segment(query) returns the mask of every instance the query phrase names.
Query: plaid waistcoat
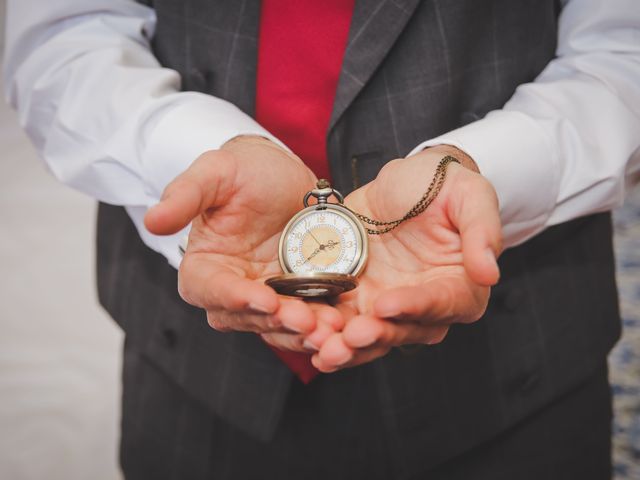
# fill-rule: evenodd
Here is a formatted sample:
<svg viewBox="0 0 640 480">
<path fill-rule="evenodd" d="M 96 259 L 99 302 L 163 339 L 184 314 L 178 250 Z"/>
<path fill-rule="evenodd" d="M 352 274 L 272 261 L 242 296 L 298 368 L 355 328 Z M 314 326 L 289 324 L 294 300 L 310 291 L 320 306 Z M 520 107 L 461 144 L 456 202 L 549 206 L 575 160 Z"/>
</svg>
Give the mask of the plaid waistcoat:
<svg viewBox="0 0 640 480">
<path fill-rule="evenodd" d="M 494 289 L 486 315 L 473 325 L 453 327 L 443 344 L 410 352 L 396 351 L 366 366 L 371 381 L 364 385 L 380 401 L 381 413 L 398 460 L 410 471 L 413 464 L 423 463 L 424 447 L 431 453 L 435 464 L 501 431 L 575 386 L 603 362 L 620 332 L 609 214 L 598 214 L 550 228 L 519 247 L 507 250 L 499 260 L 503 278 Z M 532 81 L 554 56 L 559 8 L 554 0 L 357 0 L 327 138 L 331 171 L 336 188 L 345 193 L 373 179 L 386 161 L 405 155 L 421 141 L 473 121 L 504 105 L 519 84 Z M 255 334 L 217 333 L 207 325 L 204 313 L 183 303 L 176 291 L 176 273 L 161 256 L 144 247 L 122 207 L 100 205 L 98 225 L 98 280 L 100 301 L 126 332 L 126 341 L 213 412 L 257 438 L 269 439 L 277 425 L 293 377 L 290 372 Z M 251 115 L 254 110 L 259 0 L 147 0 L 157 11 L 158 25 L 152 48 L 162 64 L 181 72 L 184 90 L 199 91 L 227 99 Z"/>
</svg>

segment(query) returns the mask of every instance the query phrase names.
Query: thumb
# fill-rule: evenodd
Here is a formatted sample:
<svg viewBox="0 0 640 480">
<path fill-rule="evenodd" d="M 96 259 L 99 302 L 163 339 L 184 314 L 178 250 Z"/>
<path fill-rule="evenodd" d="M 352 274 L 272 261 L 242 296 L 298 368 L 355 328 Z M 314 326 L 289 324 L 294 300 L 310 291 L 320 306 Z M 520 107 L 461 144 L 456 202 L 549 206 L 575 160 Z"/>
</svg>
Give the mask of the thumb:
<svg viewBox="0 0 640 480">
<path fill-rule="evenodd" d="M 146 214 L 144 220 L 145 227 L 152 233 L 158 235 L 169 235 L 180 231 L 186 226 L 198 215 L 209 208 L 217 206 L 220 199 L 219 191 L 224 178 L 234 178 L 229 175 L 229 169 L 233 166 L 232 155 L 228 152 L 218 150 L 205 153 L 196 159 L 188 169 L 173 180 L 165 189 L 159 203 L 149 209 Z"/>
<path fill-rule="evenodd" d="M 461 235 L 464 267 L 472 281 L 484 286 L 491 286 L 498 282 L 500 274 L 496 260 L 502 249 L 502 231 L 497 196 L 492 186 L 478 174 L 474 174 L 477 178 L 472 179 L 467 186 L 455 190 L 453 201 L 449 202 L 449 215 L 452 222 Z"/>
</svg>

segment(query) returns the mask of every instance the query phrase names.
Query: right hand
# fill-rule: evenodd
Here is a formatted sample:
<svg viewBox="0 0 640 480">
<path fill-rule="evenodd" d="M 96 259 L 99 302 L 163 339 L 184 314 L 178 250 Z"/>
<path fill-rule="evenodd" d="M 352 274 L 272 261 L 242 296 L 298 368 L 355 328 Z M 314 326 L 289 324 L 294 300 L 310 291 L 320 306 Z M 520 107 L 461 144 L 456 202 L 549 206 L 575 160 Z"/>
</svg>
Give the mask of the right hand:
<svg viewBox="0 0 640 480">
<path fill-rule="evenodd" d="M 411 344 L 435 344 L 443 340 L 452 324 L 474 322 L 482 316 L 489 302 L 490 288 L 500 279 L 496 259 L 502 250 L 501 229 L 498 200 L 494 188 L 479 172 L 475 162 L 463 152 L 451 146 L 430 147 L 413 156 L 389 162 L 373 181 L 353 192 L 344 201 L 353 210 L 374 218 L 385 219 L 401 218 L 421 196 L 444 156 L 453 155 L 463 163 L 448 165 L 445 183 L 427 210 L 386 234 L 370 236 L 368 264 L 360 279 L 358 288 L 339 297 L 338 307 L 351 310 L 351 316 L 342 332 L 334 334 L 326 340 L 313 360 L 314 365 L 323 372 L 359 365 L 383 356 L 393 347 Z"/>
<path fill-rule="evenodd" d="M 160 202 L 148 211 L 145 218 L 145 226 L 151 232 L 159 235 L 176 233 L 192 222 L 187 249 L 179 270 L 179 293 L 185 301 L 206 310 L 208 322 L 215 329 L 221 331 L 248 331 L 260 334 L 272 345 L 282 349 L 304 351 L 303 341 L 310 335 L 311 344 L 319 345 L 334 332 L 341 329 L 344 323 L 338 310 L 323 303 L 306 303 L 300 300 L 280 296 L 262 282 L 267 278 L 281 273 L 278 257 L 279 237 L 288 220 L 301 209 L 303 195 L 315 187 L 316 178 L 300 159 L 269 140 L 255 136 L 240 136 L 229 141 L 219 150 L 205 152 L 183 173 L 167 186 Z"/>
</svg>

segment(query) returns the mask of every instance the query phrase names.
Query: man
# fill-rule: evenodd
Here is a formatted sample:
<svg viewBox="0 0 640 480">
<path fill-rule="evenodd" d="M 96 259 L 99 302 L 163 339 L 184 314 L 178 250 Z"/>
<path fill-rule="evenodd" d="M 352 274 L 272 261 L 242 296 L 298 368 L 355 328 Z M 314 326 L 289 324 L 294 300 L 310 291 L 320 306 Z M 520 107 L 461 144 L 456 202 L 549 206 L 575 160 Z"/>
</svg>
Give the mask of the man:
<svg viewBox="0 0 640 480">
<path fill-rule="evenodd" d="M 113 206 L 101 205 L 98 228 L 100 299 L 126 332 L 121 459 L 126 478 L 607 478 L 610 474 L 609 444 L 610 401 L 606 376 L 606 356 L 619 334 L 609 215 L 605 212 L 621 201 L 625 179 L 637 172 L 640 132 L 638 10 L 631 0 L 518 1 L 372 1 L 340 2 L 157 0 L 143 6 L 130 1 L 68 0 L 51 5 L 33 1 L 9 4 L 8 93 L 47 164 L 61 180 Z M 326 303 L 304 302 L 276 295 L 262 280 L 277 273 L 277 237 L 319 175 L 329 175 L 352 209 L 380 220 L 400 219 L 423 194 L 444 155 L 456 156 L 437 199 L 423 214 L 371 240 L 370 259 L 357 290 Z M 180 263 L 177 244 L 191 223 L 185 259 Z M 179 271 L 179 283 L 162 255 Z"/>
</svg>

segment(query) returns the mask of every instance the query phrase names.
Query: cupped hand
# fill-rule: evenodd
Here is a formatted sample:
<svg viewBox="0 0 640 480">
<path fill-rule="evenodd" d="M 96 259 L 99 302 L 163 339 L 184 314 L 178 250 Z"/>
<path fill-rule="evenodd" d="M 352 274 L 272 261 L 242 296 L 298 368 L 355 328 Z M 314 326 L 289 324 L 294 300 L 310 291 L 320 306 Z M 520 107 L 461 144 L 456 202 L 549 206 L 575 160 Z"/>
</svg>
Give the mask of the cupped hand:
<svg viewBox="0 0 640 480">
<path fill-rule="evenodd" d="M 392 161 L 383 168 L 375 180 L 347 196 L 346 204 L 353 210 L 374 219 L 393 220 L 400 218 L 422 197 L 430 182 L 440 161 L 445 155 L 452 154 L 464 164 L 449 163 L 445 181 L 439 194 L 425 212 L 403 223 L 391 232 L 380 235 L 369 235 L 369 259 L 358 288 L 338 298 L 344 317 L 351 317 L 342 332 L 332 334 L 312 360 L 315 366 L 325 372 L 369 362 L 387 353 L 392 347 L 410 344 L 434 344 L 443 340 L 451 324 L 473 322 L 481 317 L 487 306 L 491 287 L 499 280 L 499 273 L 496 258 L 501 251 L 501 227 L 496 193 L 490 183 L 479 174 L 472 160 L 458 150 L 445 146 L 431 148 L 411 157 Z"/>
<path fill-rule="evenodd" d="M 343 327 L 342 317 L 337 310 L 323 303 L 309 303 L 280 296 L 263 283 L 266 278 L 281 273 L 278 258 L 278 241 L 285 224 L 301 208 L 303 195 L 315 186 L 316 178 L 299 158 L 270 141 L 261 137 L 243 136 L 227 142 L 221 149 L 203 153 L 187 170 L 168 185 L 159 204 L 150 209 L 145 218 L 145 226 L 154 234 L 173 234 L 192 222 L 188 246 L 179 270 L 179 293 L 185 301 L 206 310 L 209 325 L 220 331 L 248 331 L 260 334 L 271 344 L 279 348 L 302 351 L 307 350 L 304 344 L 305 337 L 314 333 L 312 344 L 321 343 L 333 332 Z"/>
</svg>

